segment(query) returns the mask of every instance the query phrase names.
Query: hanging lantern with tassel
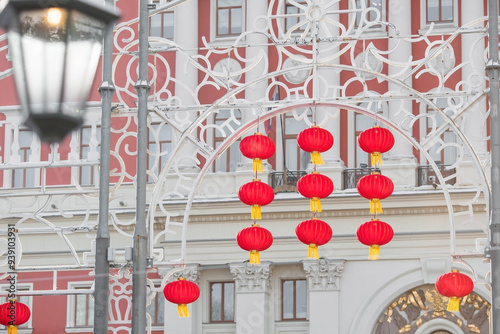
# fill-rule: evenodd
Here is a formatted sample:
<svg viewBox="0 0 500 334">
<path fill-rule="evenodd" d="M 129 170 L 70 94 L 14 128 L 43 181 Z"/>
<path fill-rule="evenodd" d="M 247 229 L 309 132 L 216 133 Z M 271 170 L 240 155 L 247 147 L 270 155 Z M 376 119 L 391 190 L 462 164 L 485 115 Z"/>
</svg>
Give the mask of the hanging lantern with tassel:
<svg viewBox="0 0 500 334">
<path fill-rule="evenodd" d="M 369 260 L 378 260 L 379 256 L 379 248 L 392 240 L 394 233 L 392 227 L 388 224 L 375 218 L 364 223 L 358 227 L 356 234 L 358 239 L 361 243 L 365 245 L 370 246 L 369 255 Z"/>
<path fill-rule="evenodd" d="M 299 133 L 297 138 L 297 142 L 300 148 L 304 151 L 311 153 L 311 160 L 312 164 L 319 165 L 325 164 L 324 163 L 321 157 L 320 153 L 327 151 L 333 146 L 334 140 L 332 134 L 328 131 L 317 126 L 313 126 L 309 128 L 304 130 Z"/>
<path fill-rule="evenodd" d="M 251 206 L 251 219 L 261 219 L 261 207 L 269 204 L 273 201 L 274 197 L 274 193 L 273 188 L 266 184 L 262 182 L 258 179 L 253 179 L 253 181 L 245 184 L 240 187 L 238 194 L 241 201 L 245 204 Z"/>
<path fill-rule="evenodd" d="M 271 157 L 275 152 L 275 145 L 273 141 L 269 137 L 265 136 L 260 133 L 256 133 L 253 135 L 247 136 L 240 141 L 240 150 L 244 156 L 250 159 L 253 159 L 253 172 L 263 172 L 263 168 L 262 161 Z"/>
<path fill-rule="evenodd" d="M 357 186 L 358 193 L 362 196 L 370 200 L 370 213 L 383 213 L 380 201 L 390 196 L 394 189 L 394 185 L 391 179 L 378 173 L 373 173 L 363 177 L 358 181 Z"/>
<path fill-rule="evenodd" d="M 325 222 L 316 218 L 304 221 L 297 225 L 295 231 L 297 236 L 300 241 L 308 246 L 308 258 L 319 259 L 318 247 L 327 243 L 331 240 L 332 236 L 332 228 Z"/>
<path fill-rule="evenodd" d="M 240 247 L 244 250 L 250 252 L 249 256 L 250 264 L 260 264 L 260 257 L 259 252 L 267 249 L 271 246 L 273 241 L 273 237 L 271 233 L 266 229 L 261 227 L 257 224 L 252 224 L 252 226 L 244 229 L 239 232 L 237 236 L 237 242 Z"/>
<path fill-rule="evenodd" d="M 447 310 L 451 312 L 459 311 L 460 298 L 464 297 L 468 295 L 473 291 L 474 285 L 472 279 L 468 276 L 459 272 L 458 270 L 451 270 L 451 272 L 440 276 L 436 281 L 435 286 L 438 293 L 446 297 L 449 297 L 449 300 Z"/>
<path fill-rule="evenodd" d="M 297 189 L 301 195 L 307 198 L 310 198 L 310 212 L 321 212 L 322 210 L 320 200 L 322 198 L 328 197 L 333 191 L 334 187 L 333 181 L 329 177 L 322 175 L 317 172 L 311 172 L 313 173 L 304 176 L 299 179 L 297 183 Z"/>
<path fill-rule="evenodd" d="M 178 311 L 179 317 L 190 317 L 189 311 L 186 305 L 197 300 L 200 294 L 200 290 L 198 285 L 181 277 L 177 280 L 171 282 L 166 285 L 163 292 L 166 299 L 170 302 L 178 305 Z"/>
<path fill-rule="evenodd" d="M 391 132 L 387 129 L 377 126 L 365 130 L 360 133 L 358 139 L 358 144 L 361 149 L 366 152 L 370 154 L 371 158 L 371 163 L 372 167 L 374 167 L 381 164 L 381 154 L 386 152 L 390 150 L 393 146 L 395 142 L 394 137 Z"/>
<path fill-rule="evenodd" d="M 21 325 L 25 323 L 29 320 L 31 314 L 30 310 L 28 306 L 20 302 L 13 300 L 7 302 L 0 305 L 0 324 L 1 324 L 7 327 L 7 334 L 17 334 L 17 326 Z"/>
</svg>

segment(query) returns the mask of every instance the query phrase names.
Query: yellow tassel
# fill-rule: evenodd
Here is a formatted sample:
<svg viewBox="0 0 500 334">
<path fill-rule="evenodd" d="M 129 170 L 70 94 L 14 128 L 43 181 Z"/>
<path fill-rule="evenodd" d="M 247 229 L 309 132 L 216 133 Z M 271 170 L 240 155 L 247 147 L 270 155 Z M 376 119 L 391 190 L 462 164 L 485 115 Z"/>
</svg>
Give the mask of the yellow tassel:
<svg viewBox="0 0 500 334">
<path fill-rule="evenodd" d="M 249 254 L 249 263 L 252 264 L 260 264 L 260 256 L 258 251 L 254 250 L 251 250 Z"/>
<path fill-rule="evenodd" d="M 188 308 L 186 304 L 178 304 L 178 311 L 179 317 L 190 317 L 190 314 Z"/>
<path fill-rule="evenodd" d="M 372 245 L 369 250 L 369 260 L 378 260 L 379 258 L 379 245 Z"/>
<path fill-rule="evenodd" d="M 371 152 L 371 161 L 372 167 L 380 166 L 382 164 L 381 157 L 381 153 L 377 152 L 373 152 L 372 154 Z"/>
<path fill-rule="evenodd" d="M 447 310 L 451 312 L 455 312 L 460 310 L 459 309 L 460 298 L 455 297 L 451 297 L 449 300 Z"/>
<path fill-rule="evenodd" d="M 312 164 L 319 165 L 323 165 L 324 163 L 323 159 L 321 157 L 320 152 L 316 151 L 312 151 L 314 152 L 311 152 L 311 158 Z"/>
<path fill-rule="evenodd" d="M 313 212 L 322 212 L 321 203 L 319 198 L 315 197 L 312 197 L 310 201 L 310 211 Z"/>
<path fill-rule="evenodd" d="M 370 201 L 370 213 L 372 214 L 379 213 L 383 213 L 380 201 L 380 200 L 375 198 Z"/>
<path fill-rule="evenodd" d="M 251 219 L 261 219 L 261 207 L 259 205 L 255 204 L 251 206 Z"/>
<path fill-rule="evenodd" d="M 7 333 L 10 334 L 17 334 L 17 327 L 14 325 L 9 325 L 7 329 L 8 330 Z"/>
<path fill-rule="evenodd" d="M 308 247 L 308 258 L 320 259 L 319 258 L 318 246 L 314 244 L 310 244 Z"/>
<path fill-rule="evenodd" d="M 263 164 L 261 159 L 259 158 L 254 158 L 253 161 L 253 172 L 263 172 Z"/>
</svg>

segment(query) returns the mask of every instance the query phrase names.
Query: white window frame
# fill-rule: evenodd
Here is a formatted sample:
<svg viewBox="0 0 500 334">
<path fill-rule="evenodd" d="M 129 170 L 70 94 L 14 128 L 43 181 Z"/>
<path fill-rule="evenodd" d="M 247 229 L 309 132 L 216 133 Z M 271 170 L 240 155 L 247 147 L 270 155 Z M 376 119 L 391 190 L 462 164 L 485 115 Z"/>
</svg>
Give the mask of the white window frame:
<svg viewBox="0 0 500 334">
<path fill-rule="evenodd" d="M 437 33 L 448 32 L 452 32 L 459 27 L 459 23 L 458 19 L 459 15 L 459 8 L 458 0 L 453 0 L 453 23 L 448 22 L 444 23 L 433 23 L 433 27 L 432 31 Z M 419 32 L 420 34 L 424 33 L 430 29 L 431 25 L 427 23 L 427 12 L 426 8 L 427 4 L 427 0 L 420 0 L 420 14 L 421 22 Z"/>
<path fill-rule="evenodd" d="M 65 331 L 68 333 L 92 332 L 93 328 L 92 326 L 84 327 L 75 327 L 74 324 L 76 320 L 74 316 L 75 312 L 74 306 L 75 302 L 75 295 L 70 293 L 67 297 L 67 304 L 66 311 L 67 309 L 66 326 Z M 68 289 L 87 288 L 91 288 L 94 282 L 92 281 L 80 281 L 78 282 L 68 282 Z"/>
<path fill-rule="evenodd" d="M 366 28 L 363 33 L 364 36 L 378 36 L 384 34 L 386 34 L 387 30 L 387 26 L 383 24 L 378 25 L 380 26 L 374 27 Z M 382 0 L 381 2 L 380 17 L 380 21 L 385 22 L 387 21 L 387 6 L 386 1 Z M 353 13 L 349 15 L 349 20 L 353 20 L 353 22 L 349 22 L 349 26 L 354 28 L 352 29 L 359 29 L 359 28 L 356 24 L 356 18 L 357 14 L 358 13 L 354 12 Z M 356 5 L 356 1 L 352 2 L 349 2 L 350 6 Z M 354 10 L 356 8 L 350 8 Z"/>
<path fill-rule="evenodd" d="M 210 7 L 210 44 L 225 44 L 229 41 L 234 41 L 241 34 L 236 35 L 217 37 L 217 23 L 218 25 L 217 16 L 217 0 L 211 0 Z M 242 0 L 242 33 L 246 31 L 246 1 Z"/>
<path fill-rule="evenodd" d="M 29 334 L 33 332 L 32 320 L 33 316 L 33 296 L 28 296 L 28 303 L 24 303 L 29 307 L 31 314 L 31 315 L 28 321 L 22 326 L 27 325 L 27 328 L 18 327 L 16 331 L 20 334 Z M 17 290 L 33 290 L 33 283 L 18 283 L 17 286 Z M 10 286 L 9 284 L 2 284 L 1 283 L 0 288 L 3 292 L 9 290 Z M 3 334 L 7 333 L 7 329 L 1 329 L 0 333 Z"/>
<path fill-rule="evenodd" d="M 162 325 L 153 325 L 151 322 L 151 330 L 154 331 L 162 331 L 164 328 L 166 324 L 165 325 L 166 313 L 165 315 L 166 307 L 166 300 L 163 296 L 163 294 L 161 288 L 162 280 L 160 279 L 148 279 L 148 281 L 152 282 L 155 287 L 156 293 L 155 298 L 160 298 L 160 300 L 163 300 L 164 304 L 164 310 L 163 308 L 164 314 L 163 313 L 164 320 L 164 324 Z M 146 307 L 150 305 L 151 304 L 147 304 Z M 153 301 L 153 299 L 150 300 Z"/>
</svg>

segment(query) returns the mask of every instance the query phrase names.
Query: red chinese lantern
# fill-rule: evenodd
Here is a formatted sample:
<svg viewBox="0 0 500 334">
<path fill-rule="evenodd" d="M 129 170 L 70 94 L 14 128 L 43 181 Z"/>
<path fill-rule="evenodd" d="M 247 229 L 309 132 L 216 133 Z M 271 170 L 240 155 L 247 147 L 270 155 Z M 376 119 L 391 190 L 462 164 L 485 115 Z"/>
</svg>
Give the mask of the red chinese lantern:
<svg viewBox="0 0 500 334">
<path fill-rule="evenodd" d="M 253 181 L 245 184 L 240 187 L 238 195 L 241 201 L 245 204 L 251 206 L 251 219 L 261 219 L 261 207 L 269 204 L 273 201 L 274 197 L 274 193 L 273 188 L 266 184 L 262 182 L 258 179 L 254 179 Z"/>
<path fill-rule="evenodd" d="M 324 164 L 320 154 L 322 152 L 328 151 L 333 145 L 334 141 L 332 134 L 328 131 L 317 126 L 313 126 L 300 132 L 297 138 L 297 142 L 300 148 L 305 151 L 311 153 L 311 160 L 313 164 Z"/>
<path fill-rule="evenodd" d="M 381 165 L 381 153 L 384 153 L 390 150 L 393 146 L 395 141 L 394 137 L 390 131 L 384 128 L 377 126 L 365 130 L 360 133 L 358 139 L 358 143 L 360 148 L 371 155 L 371 162 L 372 166 Z"/>
<path fill-rule="evenodd" d="M 357 189 L 360 195 L 370 200 L 370 213 L 383 213 L 382 208 L 380 204 L 380 200 L 384 199 L 391 195 L 394 189 L 394 185 L 391 179 L 378 173 L 373 173 L 363 177 L 358 181 L 357 185 Z"/>
<path fill-rule="evenodd" d="M 455 311 L 459 311 L 460 298 L 469 295 L 473 291 L 474 285 L 472 279 L 468 276 L 459 272 L 458 270 L 451 270 L 451 272 L 443 275 L 439 277 L 436 281 L 435 286 L 437 291 L 442 295 L 450 298 L 448 304 L 447 310 L 451 312 Z"/>
<path fill-rule="evenodd" d="M 269 137 L 265 136 L 260 133 L 256 133 L 253 135 L 247 136 L 240 141 L 240 150 L 244 156 L 250 159 L 253 159 L 253 172 L 263 172 L 263 168 L 262 161 L 269 158 L 274 154 L 275 150 L 275 144 Z"/>
<path fill-rule="evenodd" d="M 20 302 L 13 300 L 7 302 L 0 305 L 0 324 L 7 326 L 8 334 L 17 334 L 17 326 L 21 325 L 25 323 L 29 320 L 31 314 L 30 310 L 28 306 Z"/>
<path fill-rule="evenodd" d="M 307 198 L 310 198 L 310 211 L 315 212 L 322 212 L 321 206 L 320 199 L 329 196 L 333 192 L 334 186 L 333 181 L 329 177 L 322 175 L 317 172 L 313 172 L 300 178 L 297 183 L 297 189 L 301 195 Z"/>
<path fill-rule="evenodd" d="M 358 227 L 356 234 L 358 239 L 361 243 L 365 245 L 370 246 L 369 255 L 369 260 L 377 260 L 379 257 L 379 247 L 386 244 L 392 240 L 394 233 L 392 227 L 388 224 L 384 222 L 377 219 L 371 219 L 373 220 L 364 223 Z"/>
<path fill-rule="evenodd" d="M 237 242 L 240 247 L 245 250 L 250 252 L 249 259 L 251 264 L 260 264 L 260 259 L 259 252 L 267 249 L 271 246 L 273 241 L 273 237 L 271 233 L 266 229 L 261 227 L 257 224 L 252 224 L 252 226 L 244 229 L 239 232 L 237 236 Z"/>
<path fill-rule="evenodd" d="M 193 282 L 187 280 L 181 277 L 177 280 L 171 282 L 166 285 L 163 292 L 166 299 L 170 302 L 178 305 L 178 311 L 179 317 L 190 317 L 189 310 L 188 312 L 187 304 L 191 303 L 197 300 L 200 294 L 200 290 L 198 286 Z"/>
<path fill-rule="evenodd" d="M 295 231 L 298 238 L 301 242 L 308 245 L 308 258 L 319 259 L 318 247 L 325 244 L 331 240 L 332 236 L 332 230 L 330 226 L 325 222 L 316 218 L 304 221 L 297 225 Z"/>
</svg>

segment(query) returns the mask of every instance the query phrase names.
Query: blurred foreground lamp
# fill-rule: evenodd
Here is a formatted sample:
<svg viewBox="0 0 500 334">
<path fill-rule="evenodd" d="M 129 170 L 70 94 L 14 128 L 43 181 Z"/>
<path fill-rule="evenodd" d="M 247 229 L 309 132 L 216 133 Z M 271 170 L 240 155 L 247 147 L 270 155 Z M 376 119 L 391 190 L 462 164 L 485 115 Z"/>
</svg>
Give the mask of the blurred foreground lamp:
<svg viewBox="0 0 500 334">
<path fill-rule="evenodd" d="M 53 7 L 56 2 L 45 0 L 0 0 L 0 26 L 8 30 L 9 49 L 12 55 L 13 68 L 18 97 L 24 114 L 26 125 L 40 136 L 41 140 L 49 143 L 61 141 L 67 134 L 81 126 L 83 122 L 83 111 L 88 98 L 99 61 L 103 39 L 106 30 L 119 16 L 115 10 L 90 0 L 77 0 L 61 1 L 61 7 Z"/>
</svg>

